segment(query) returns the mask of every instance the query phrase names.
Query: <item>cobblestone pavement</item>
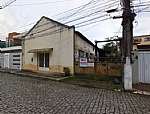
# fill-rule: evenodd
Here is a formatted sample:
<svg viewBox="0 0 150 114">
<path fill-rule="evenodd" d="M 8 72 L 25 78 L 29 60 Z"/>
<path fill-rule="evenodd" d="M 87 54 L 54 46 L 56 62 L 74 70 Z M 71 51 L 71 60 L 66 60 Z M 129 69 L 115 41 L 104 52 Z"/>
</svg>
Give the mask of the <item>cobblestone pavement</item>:
<svg viewBox="0 0 150 114">
<path fill-rule="evenodd" d="M 59 82 L 49 81 L 38 79 L 31 78 L 27 77 L 21 77 L 9 74 L 0 73 L 0 114 L 150 114 L 150 96 L 144 96 L 133 94 L 120 92 L 116 92 L 107 90 L 90 88 L 86 88 L 73 85 L 70 85 Z"/>
</svg>

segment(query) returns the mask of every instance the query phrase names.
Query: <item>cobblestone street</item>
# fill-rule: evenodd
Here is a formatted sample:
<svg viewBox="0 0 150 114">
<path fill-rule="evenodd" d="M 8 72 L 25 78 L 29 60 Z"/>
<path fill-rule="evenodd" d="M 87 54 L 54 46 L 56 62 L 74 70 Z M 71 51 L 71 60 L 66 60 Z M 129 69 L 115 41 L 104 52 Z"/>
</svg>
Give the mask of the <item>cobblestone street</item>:
<svg viewBox="0 0 150 114">
<path fill-rule="evenodd" d="M 150 114 L 150 96 L 146 96 L 127 93 L 121 92 L 116 92 L 107 90 L 90 88 L 80 87 L 75 85 L 63 84 L 65 83 L 44 80 L 26 77 L 21 77 L 10 74 L 0 73 L 0 114 Z"/>
</svg>

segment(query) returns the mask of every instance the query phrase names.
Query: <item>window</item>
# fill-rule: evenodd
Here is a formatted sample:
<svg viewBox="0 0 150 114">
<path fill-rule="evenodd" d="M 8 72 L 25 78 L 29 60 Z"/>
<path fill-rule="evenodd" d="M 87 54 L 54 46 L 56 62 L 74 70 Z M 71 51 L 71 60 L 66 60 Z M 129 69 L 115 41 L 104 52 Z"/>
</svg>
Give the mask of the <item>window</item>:
<svg viewBox="0 0 150 114">
<path fill-rule="evenodd" d="M 13 55 L 13 57 L 20 57 L 20 55 Z"/>
<path fill-rule="evenodd" d="M 148 38 L 144 38 L 144 41 L 150 41 L 150 37 L 146 37 Z"/>
<path fill-rule="evenodd" d="M 86 54 L 86 58 L 89 58 L 89 54 L 87 52 Z"/>
<path fill-rule="evenodd" d="M 84 51 L 79 50 L 79 56 L 80 58 L 84 58 Z"/>
<path fill-rule="evenodd" d="M 20 65 L 20 63 L 13 63 L 13 65 Z"/>
<path fill-rule="evenodd" d="M 13 61 L 20 61 L 20 59 L 13 59 Z"/>
</svg>

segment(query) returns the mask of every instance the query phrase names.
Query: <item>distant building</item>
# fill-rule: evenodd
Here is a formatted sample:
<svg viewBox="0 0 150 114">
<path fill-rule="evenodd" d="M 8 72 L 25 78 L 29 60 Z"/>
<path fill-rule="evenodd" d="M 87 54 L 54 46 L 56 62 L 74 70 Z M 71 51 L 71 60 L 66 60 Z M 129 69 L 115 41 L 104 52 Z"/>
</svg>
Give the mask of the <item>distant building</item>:
<svg viewBox="0 0 150 114">
<path fill-rule="evenodd" d="M 17 46 L 21 46 L 22 44 L 22 38 L 25 34 L 26 33 L 22 33 L 12 32 L 13 33 L 9 33 L 7 38 L 6 39 L 6 43 L 7 47 Z"/>
<path fill-rule="evenodd" d="M 7 47 L 9 47 L 13 46 L 18 45 L 18 41 L 19 43 L 18 39 L 17 39 L 13 37 L 20 34 L 21 33 L 13 32 L 11 33 L 9 33 L 7 38 L 6 39 L 6 43 Z"/>
<path fill-rule="evenodd" d="M 133 42 L 133 50 L 150 50 L 150 35 L 144 35 L 140 36 L 135 36 Z"/>
<path fill-rule="evenodd" d="M 21 70 L 21 65 L 22 67 L 21 63 L 22 57 L 22 47 L 20 46 L 12 46 L 14 47 L 1 48 L 0 51 L 0 68 L 10 69 Z"/>
<path fill-rule="evenodd" d="M 0 39 L 0 48 L 5 48 L 6 46 L 6 41 L 1 41 Z"/>
</svg>

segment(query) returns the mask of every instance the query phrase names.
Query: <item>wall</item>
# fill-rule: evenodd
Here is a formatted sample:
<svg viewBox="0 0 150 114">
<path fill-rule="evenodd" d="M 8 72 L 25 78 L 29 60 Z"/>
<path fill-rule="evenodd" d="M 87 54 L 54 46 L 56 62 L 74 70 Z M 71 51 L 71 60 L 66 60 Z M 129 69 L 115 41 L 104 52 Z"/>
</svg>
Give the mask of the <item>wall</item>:
<svg viewBox="0 0 150 114">
<path fill-rule="evenodd" d="M 60 25 L 56 23 L 43 18 L 35 28 L 30 32 L 28 36 L 25 37 L 25 40 L 23 48 L 23 69 L 34 70 L 38 70 L 37 63 L 37 54 L 35 53 L 27 53 L 31 50 L 34 49 L 53 48 L 53 49 L 50 53 L 50 63 L 49 71 L 52 72 L 58 72 L 63 73 L 63 68 L 65 67 L 69 67 L 72 74 L 73 72 L 74 74 L 73 63 L 74 60 L 73 55 L 73 38 L 74 28 L 71 28 L 69 29 Z M 33 62 L 31 62 L 31 60 L 33 57 Z M 58 31 L 58 29 L 61 29 L 61 31 Z M 46 31 L 44 30 L 47 29 Z"/>
<path fill-rule="evenodd" d="M 2 53 L 0 53 L 0 68 L 4 68 L 4 54 Z"/>
<path fill-rule="evenodd" d="M 10 69 L 14 69 L 21 70 L 21 66 L 22 62 L 21 60 L 22 56 L 21 58 L 22 55 L 21 52 L 17 52 L 19 53 L 11 53 L 10 56 Z"/>
<path fill-rule="evenodd" d="M 95 70 L 94 67 L 80 67 L 80 62 L 75 62 L 75 73 L 78 74 L 95 74 Z"/>
<path fill-rule="evenodd" d="M 133 70 L 132 68 L 133 72 L 133 84 L 140 83 L 150 83 L 150 72 L 149 74 L 150 70 L 150 60 L 149 62 L 150 58 L 150 51 L 136 51 L 138 52 L 134 52 L 133 64 L 132 66 Z"/>
<path fill-rule="evenodd" d="M 96 75 L 103 76 L 122 76 L 122 73 L 123 65 L 122 65 L 119 63 L 96 63 L 95 66 L 95 71 Z"/>
<path fill-rule="evenodd" d="M 143 83 L 147 83 L 150 84 L 150 51 L 139 51 L 138 54 L 138 66 L 139 78 L 139 82 Z"/>
<path fill-rule="evenodd" d="M 1 53 L 0 56 L 0 64 L 1 68 L 6 68 L 18 70 L 21 70 L 21 54 L 22 56 L 21 52 L 16 52 L 14 53 Z"/>
<path fill-rule="evenodd" d="M 78 74 L 93 74 L 94 72 L 94 67 L 80 67 L 80 63 L 79 50 L 83 51 L 85 53 L 91 54 L 90 53 L 93 55 L 93 61 L 94 59 L 94 47 L 90 44 L 88 43 L 84 40 L 77 34 L 75 34 L 75 73 Z"/>
<path fill-rule="evenodd" d="M 133 61 L 132 66 L 132 78 L 133 84 L 135 84 L 139 82 L 139 78 L 138 65 L 138 52 L 136 51 L 134 51 Z"/>
<path fill-rule="evenodd" d="M 133 42 L 133 50 L 137 50 L 137 45 L 150 45 L 150 35 L 145 35 L 141 36 L 135 36 Z"/>
<path fill-rule="evenodd" d="M 7 38 L 6 39 L 6 43 L 7 47 L 16 46 L 17 43 L 18 45 L 18 39 L 17 42 L 14 40 L 14 36 L 16 36 L 20 34 L 21 33 L 13 32 L 11 33 L 9 33 Z M 21 41 L 20 42 L 21 44 Z"/>
<path fill-rule="evenodd" d="M 94 53 L 94 47 L 90 44 L 88 43 L 84 40 L 77 34 L 75 34 L 75 50 L 78 51 L 76 50 L 81 50 L 87 52 L 95 54 Z"/>
</svg>

